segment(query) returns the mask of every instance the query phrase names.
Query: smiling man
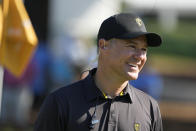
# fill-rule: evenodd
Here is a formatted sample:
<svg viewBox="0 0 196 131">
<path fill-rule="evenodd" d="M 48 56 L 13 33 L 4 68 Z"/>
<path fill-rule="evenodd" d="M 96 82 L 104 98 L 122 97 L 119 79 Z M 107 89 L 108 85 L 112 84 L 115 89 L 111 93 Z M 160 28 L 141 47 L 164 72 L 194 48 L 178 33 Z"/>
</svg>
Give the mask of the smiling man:
<svg viewBox="0 0 196 131">
<path fill-rule="evenodd" d="M 48 96 L 42 107 L 37 121 L 35 127 L 35 131 L 90 131 L 88 130 L 97 131 L 162 131 L 162 122 L 159 107 L 157 103 L 153 98 L 139 90 L 129 85 L 128 81 L 137 79 L 139 73 L 143 67 L 147 59 L 147 48 L 150 46 L 159 46 L 161 43 L 161 39 L 159 35 L 147 32 L 143 21 L 137 16 L 133 14 L 128 14 L 122 13 L 110 17 L 103 22 L 98 33 L 97 45 L 99 54 L 97 68 L 91 70 L 86 78 L 70 85 L 62 88 L 54 92 Z"/>
</svg>

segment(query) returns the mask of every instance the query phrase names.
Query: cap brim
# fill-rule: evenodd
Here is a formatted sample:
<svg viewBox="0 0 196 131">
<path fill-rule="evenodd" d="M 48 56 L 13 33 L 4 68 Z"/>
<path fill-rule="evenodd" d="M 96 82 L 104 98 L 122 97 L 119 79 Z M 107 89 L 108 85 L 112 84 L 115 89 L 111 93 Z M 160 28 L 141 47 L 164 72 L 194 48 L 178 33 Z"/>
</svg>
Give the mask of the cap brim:
<svg viewBox="0 0 196 131">
<path fill-rule="evenodd" d="M 154 46 L 152 47 L 159 46 L 161 45 L 162 41 L 161 37 L 157 34 L 156 33 L 142 32 L 137 32 L 135 33 L 127 33 L 117 37 L 115 38 L 124 39 L 129 39 L 136 38 L 140 36 L 145 35 L 147 39 L 147 42 L 148 46 Z"/>
</svg>

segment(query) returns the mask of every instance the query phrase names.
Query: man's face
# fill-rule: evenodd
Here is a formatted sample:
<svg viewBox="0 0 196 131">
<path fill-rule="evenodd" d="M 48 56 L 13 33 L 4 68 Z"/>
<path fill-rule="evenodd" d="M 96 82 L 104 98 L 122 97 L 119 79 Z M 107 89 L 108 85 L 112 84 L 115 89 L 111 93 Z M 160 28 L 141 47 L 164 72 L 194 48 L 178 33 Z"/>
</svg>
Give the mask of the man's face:
<svg viewBox="0 0 196 131">
<path fill-rule="evenodd" d="M 109 71 L 112 76 L 112 77 L 116 77 L 120 79 L 118 80 L 133 80 L 137 79 L 138 75 L 145 63 L 147 59 L 147 43 L 146 38 L 145 36 L 141 36 L 133 39 L 122 40 L 124 39 L 112 39 L 105 42 L 108 44 L 107 49 L 104 54 L 104 62 L 107 67 L 104 67 L 105 69 Z"/>
</svg>

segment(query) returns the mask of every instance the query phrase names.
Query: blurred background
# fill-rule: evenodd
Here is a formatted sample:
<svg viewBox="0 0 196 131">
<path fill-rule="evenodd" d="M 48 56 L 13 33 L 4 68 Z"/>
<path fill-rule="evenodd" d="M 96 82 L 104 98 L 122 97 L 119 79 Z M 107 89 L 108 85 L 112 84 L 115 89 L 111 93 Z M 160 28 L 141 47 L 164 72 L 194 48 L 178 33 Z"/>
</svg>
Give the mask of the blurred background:
<svg viewBox="0 0 196 131">
<path fill-rule="evenodd" d="M 39 43 L 31 61 L 26 69 L 25 73 L 19 78 L 14 77 L 10 72 L 5 69 L 4 72 L 3 89 L 2 106 L 0 126 L 0 131 L 31 131 L 41 105 L 45 97 L 53 90 L 69 84 L 80 79 L 81 72 L 90 67 L 96 65 L 97 50 L 96 47 L 96 39 L 98 30 L 103 20 L 114 14 L 122 12 L 132 12 L 137 14 L 143 18 L 148 32 L 155 32 L 161 35 L 163 40 L 162 46 L 157 48 L 149 48 L 148 55 L 148 61 L 140 75 L 138 80 L 129 82 L 136 87 L 146 92 L 159 101 L 165 131 L 196 131 L 196 50 L 196 1 L 192 0 L 102 0 L 84 0 L 80 1 L 76 0 L 24 0 L 24 3 L 38 37 Z"/>
</svg>

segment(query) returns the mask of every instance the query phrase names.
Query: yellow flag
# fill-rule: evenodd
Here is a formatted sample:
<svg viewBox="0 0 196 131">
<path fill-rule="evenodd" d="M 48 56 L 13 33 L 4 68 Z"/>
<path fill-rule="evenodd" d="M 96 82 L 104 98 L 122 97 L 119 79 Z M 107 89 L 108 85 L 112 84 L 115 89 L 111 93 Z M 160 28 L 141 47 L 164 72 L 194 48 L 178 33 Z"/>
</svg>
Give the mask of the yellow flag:
<svg viewBox="0 0 196 131">
<path fill-rule="evenodd" d="M 37 44 L 38 42 L 37 37 L 34 30 L 29 17 L 25 8 L 22 0 L 3 0 L 3 22 L 4 20 L 3 28 L 2 43 L 0 46 L 0 64 L 1 64 L 6 68 L 14 75 L 17 77 L 21 76 L 25 70 L 28 64 L 31 59 L 34 52 Z"/>
</svg>

